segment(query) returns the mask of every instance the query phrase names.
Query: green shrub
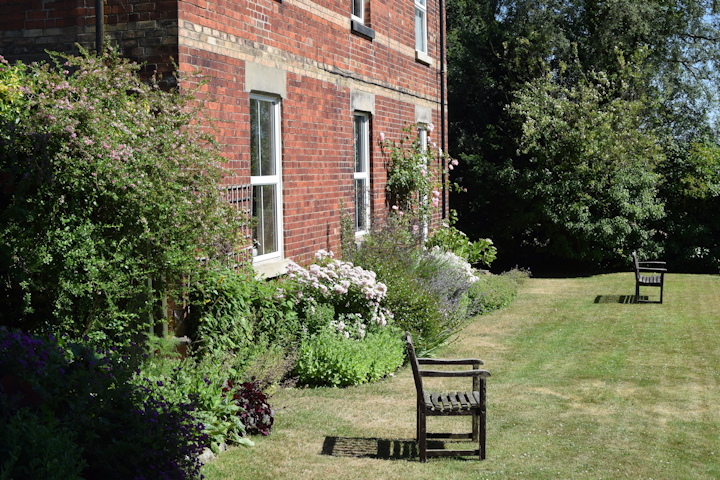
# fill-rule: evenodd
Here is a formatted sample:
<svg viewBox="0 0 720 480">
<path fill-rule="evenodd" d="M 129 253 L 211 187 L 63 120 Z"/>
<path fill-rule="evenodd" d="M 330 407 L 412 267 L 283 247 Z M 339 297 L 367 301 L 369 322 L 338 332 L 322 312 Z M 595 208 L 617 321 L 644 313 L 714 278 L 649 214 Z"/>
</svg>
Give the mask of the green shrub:
<svg viewBox="0 0 720 480">
<path fill-rule="evenodd" d="M 368 333 L 364 339 L 358 340 L 348 338 L 331 329 L 327 329 L 315 336 L 304 339 L 301 344 L 294 373 L 298 376 L 298 383 L 314 386 L 350 386 L 378 380 L 394 372 L 404 362 L 404 345 L 398 331 L 393 328 L 387 328 L 373 333 Z"/>
<path fill-rule="evenodd" d="M 82 450 L 75 442 L 76 434 L 67 428 L 60 426 L 53 416 L 28 409 L 21 409 L 9 414 L 0 414 L 0 479 L 25 480 L 41 479 L 52 480 L 76 480 L 82 477 L 86 464 L 82 456 Z M 7 413 L 8 405 L 3 405 L 0 401 L 0 409 Z"/>
<path fill-rule="evenodd" d="M 193 277 L 198 269 L 197 257 L 213 258 L 242 241 L 239 228 L 245 221 L 217 188 L 223 174 L 220 150 L 202 126 L 203 105 L 193 99 L 193 90 L 164 92 L 154 82 L 142 82 L 137 74 L 140 67 L 111 51 L 100 57 L 85 52 L 78 57 L 53 54 L 56 66 L 0 63 L 0 84 L 5 93 L 0 98 L 0 225 L 0 272 L 0 324 L 65 333 L 77 339 L 87 335 L 112 341 L 146 331 L 149 312 L 188 276 Z"/>
<path fill-rule="evenodd" d="M 274 414 L 268 403 L 268 398 L 263 390 L 267 385 L 249 376 L 245 370 L 247 366 L 244 361 L 238 366 L 238 357 L 229 352 L 207 351 L 198 357 L 179 358 L 169 357 L 160 353 L 149 356 L 142 366 L 139 374 L 133 379 L 134 383 L 160 394 L 170 403 L 180 403 L 192 401 L 195 407 L 193 414 L 204 427 L 203 432 L 208 438 L 207 446 L 217 453 L 222 443 L 242 445 L 244 437 L 249 434 L 269 435 L 274 419 Z M 270 354 L 283 352 L 282 347 L 271 346 L 267 349 Z M 265 372 L 265 382 L 271 376 Z M 256 358 L 264 358 L 263 354 L 258 354 Z M 249 381 L 242 380 L 250 377 Z"/>
<path fill-rule="evenodd" d="M 388 283 L 388 307 L 393 312 L 395 325 L 400 329 L 412 333 L 418 355 L 426 356 L 442 344 L 454 333 L 456 325 L 455 318 L 450 318 L 442 313 L 439 307 L 441 300 L 437 295 L 429 291 L 424 283 L 411 271 L 398 269 L 396 274 Z"/>
<path fill-rule="evenodd" d="M 299 317 L 298 300 L 282 281 L 258 280 L 253 284 L 254 288 L 251 302 L 253 314 L 256 342 L 261 343 L 263 339 L 269 345 L 281 345 L 287 349 L 296 348 L 300 333 L 303 329 L 302 321 Z"/>
<path fill-rule="evenodd" d="M 190 316 L 189 323 L 190 329 L 189 333 L 192 338 L 195 350 L 227 352 L 237 352 L 252 344 L 254 339 L 253 314 L 251 304 L 255 280 L 252 274 L 219 266 L 214 266 L 198 274 L 191 283 L 189 292 Z"/>
<path fill-rule="evenodd" d="M 154 478 L 181 480 L 200 478 L 198 458 L 206 440 L 193 413 L 194 407 L 191 401 L 168 401 L 156 388 L 158 383 L 139 384 L 131 380 L 136 371 L 123 351 L 101 351 L 78 344 L 64 344 L 62 348 L 55 338 L 33 336 L 0 328 L 0 415 L 10 428 L 0 428 L 0 436 L 13 435 L 0 440 L 0 445 L 8 445 L 15 441 L 28 442 L 20 447 L 31 452 L 41 430 L 31 422 L 52 418 L 45 433 L 55 437 L 46 439 L 46 449 L 57 448 L 57 442 L 67 443 L 66 451 L 69 455 L 80 450 L 84 466 L 80 477 L 87 480 L 140 478 L 152 474 Z M 28 430 L 19 432 L 12 427 L 21 419 L 29 419 Z M 66 468 L 74 468 L 71 456 L 64 459 Z M 38 455 L 50 454 L 40 448 Z"/>
<path fill-rule="evenodd" d="M 189 299 L 191 315 L 188 322 L 190 329 L 189 334 L 193 341 L 193 350 L 196 355 L 231 355 L 234 359 L 234 365 L 241 370 L 251 365 L 261 356 L 265 356 L 269 349 L 291 350 L 297 345 L 302 328 L 299 318 L 295 298 L 287 293 L 278 282 L 257 279 L 252 272 L 227 268 L 220 265 L 214 265 L 195 277 L 190 286 Z"/>
<path fill-rule="evenodd" d="M 507 306 L 514 298 L 522 281 L 530 275 L 528 271 L 515 269 L 499 275 L 481 275 L 478 281 L 472 285 L 468 291 L 469 301 L 470 299 L 469 312 L 471 316 L 484 314 Z"/>
<path fill-rule="evenodd" d="M 133 380 L 134 384 L 160 395 L 170 404 L 180 404 L 192 401 L 195 406 L 193 415 L 203 426 L 203 433 L 209 437 L 206 446 L 217 452 L 221 443 L 238 444 L 245 435 L 245 429 L 240 417 L 241 409 L 232 400 L 223 396 L 223 387 L 229 381 L 235 381 L 238 377 L 238 371 L 231 355 L 224 355 L 214 352 L 197 358 L 173 358 L 162 355 L 151 355 L 141 367 L 140 372 Z"/>
<path fill-rule="evenodd" d="M 443 222 L 440 226 L 431 233 L 426 243 L 427 248 L 438 247 L 447 252 L 452 252 L 465 260 L 471 264 L 478 264 L 489 267 L 496 258 L 497 250 L 491 239 L 480 239 L 476 241 L 471 241 L 464 232 L 457 229 L 454 225 L 457 220 L 457 214 L 453 210 L 447 222 Z"/>
</svg>

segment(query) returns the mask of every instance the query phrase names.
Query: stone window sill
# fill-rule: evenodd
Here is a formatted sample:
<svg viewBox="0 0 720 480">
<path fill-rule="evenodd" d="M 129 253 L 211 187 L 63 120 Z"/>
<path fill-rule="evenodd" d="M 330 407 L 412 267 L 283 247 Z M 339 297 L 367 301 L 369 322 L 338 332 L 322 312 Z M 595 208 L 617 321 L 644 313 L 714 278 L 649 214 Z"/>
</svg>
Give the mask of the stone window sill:
<svg viewBox="0 0 720 480">
<path fill-rule="evenodd" d="M 375 38 L 375 33 L 373 29 L 354 19 L 351 19 L 351 32 L 359 36 L 372 40 Z"/>
</svg>

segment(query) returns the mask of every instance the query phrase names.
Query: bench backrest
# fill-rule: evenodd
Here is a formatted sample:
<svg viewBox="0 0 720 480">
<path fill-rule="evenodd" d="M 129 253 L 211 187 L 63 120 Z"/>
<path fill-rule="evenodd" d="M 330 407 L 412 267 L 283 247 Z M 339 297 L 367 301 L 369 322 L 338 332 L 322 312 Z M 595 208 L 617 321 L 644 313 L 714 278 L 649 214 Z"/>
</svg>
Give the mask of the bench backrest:
<svg viewBox="0 0 720 480">
<path fill-rule="evenodd" d="M 636 280 L 639 280 L 640 274 L 640 269 L 639 262 L 637 256 L 637 252 L 633 250 L 632 255 L 634 263 L 634 268 L 635 272 Z"/>
<path fill-rule="evenodd" d="M 412 340 L 412 336 L 407 332 L 405 335 L 409 361 L 412 367 L 415 385 L 418 398 L 423 398 L 423 387 L 422 378 L 419 371 L 419 365 Z"/>
</svg>

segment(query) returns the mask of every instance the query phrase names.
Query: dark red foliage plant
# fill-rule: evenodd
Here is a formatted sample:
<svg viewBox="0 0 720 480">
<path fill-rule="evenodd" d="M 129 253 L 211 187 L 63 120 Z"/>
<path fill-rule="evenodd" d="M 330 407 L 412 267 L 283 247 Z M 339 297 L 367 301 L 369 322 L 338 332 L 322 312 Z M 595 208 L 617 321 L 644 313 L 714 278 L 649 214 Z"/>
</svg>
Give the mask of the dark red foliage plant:
<svg viewBox="0 0 720 480">
<path fill-rule="evenodd" d="M 245 426 L 247 434 L 260 434 L 266 436 L 271 432 L 274 419 L 274 413 L 268 402 L 268 397 L 262 390 L 258 382 L 254 378 L 249 381 L 237 385 L 229 380 L 223 388 L 223 395 L 232 394 L 233 401 L 242 409 L 238 414 Z"/>
</svg>

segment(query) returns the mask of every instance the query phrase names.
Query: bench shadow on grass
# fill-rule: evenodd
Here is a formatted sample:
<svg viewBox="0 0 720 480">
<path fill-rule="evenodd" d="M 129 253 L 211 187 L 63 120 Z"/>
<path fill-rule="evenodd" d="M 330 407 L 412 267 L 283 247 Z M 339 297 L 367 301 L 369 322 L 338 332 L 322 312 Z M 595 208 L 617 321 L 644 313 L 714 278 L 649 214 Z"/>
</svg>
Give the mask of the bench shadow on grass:
<svg viewBox="0 0 720 480">
<path fill-rule="evenodd" d="M 327 436 L 324 441 L 322 450 L 322 454 L 338 457 L 368 458 L 390 460 L 405 460 L 418 457 L 418 448 L 415 439 L 391 439 L 335 437 Z M 431 447 L 429 442 L 428 448 L 438 448 L 436 447 Z"/>
<path fill-rule="evenodd" d="M 636 299 L 635 295 L 599 295 L 595 297 L 594 303 L 598 304 L 603 303 L 611 303 L 632 304 L 636 303 Z M 649 297 L 642 295 L 639 297 L 641 301 L 647 301 Z"/>
</svg>

